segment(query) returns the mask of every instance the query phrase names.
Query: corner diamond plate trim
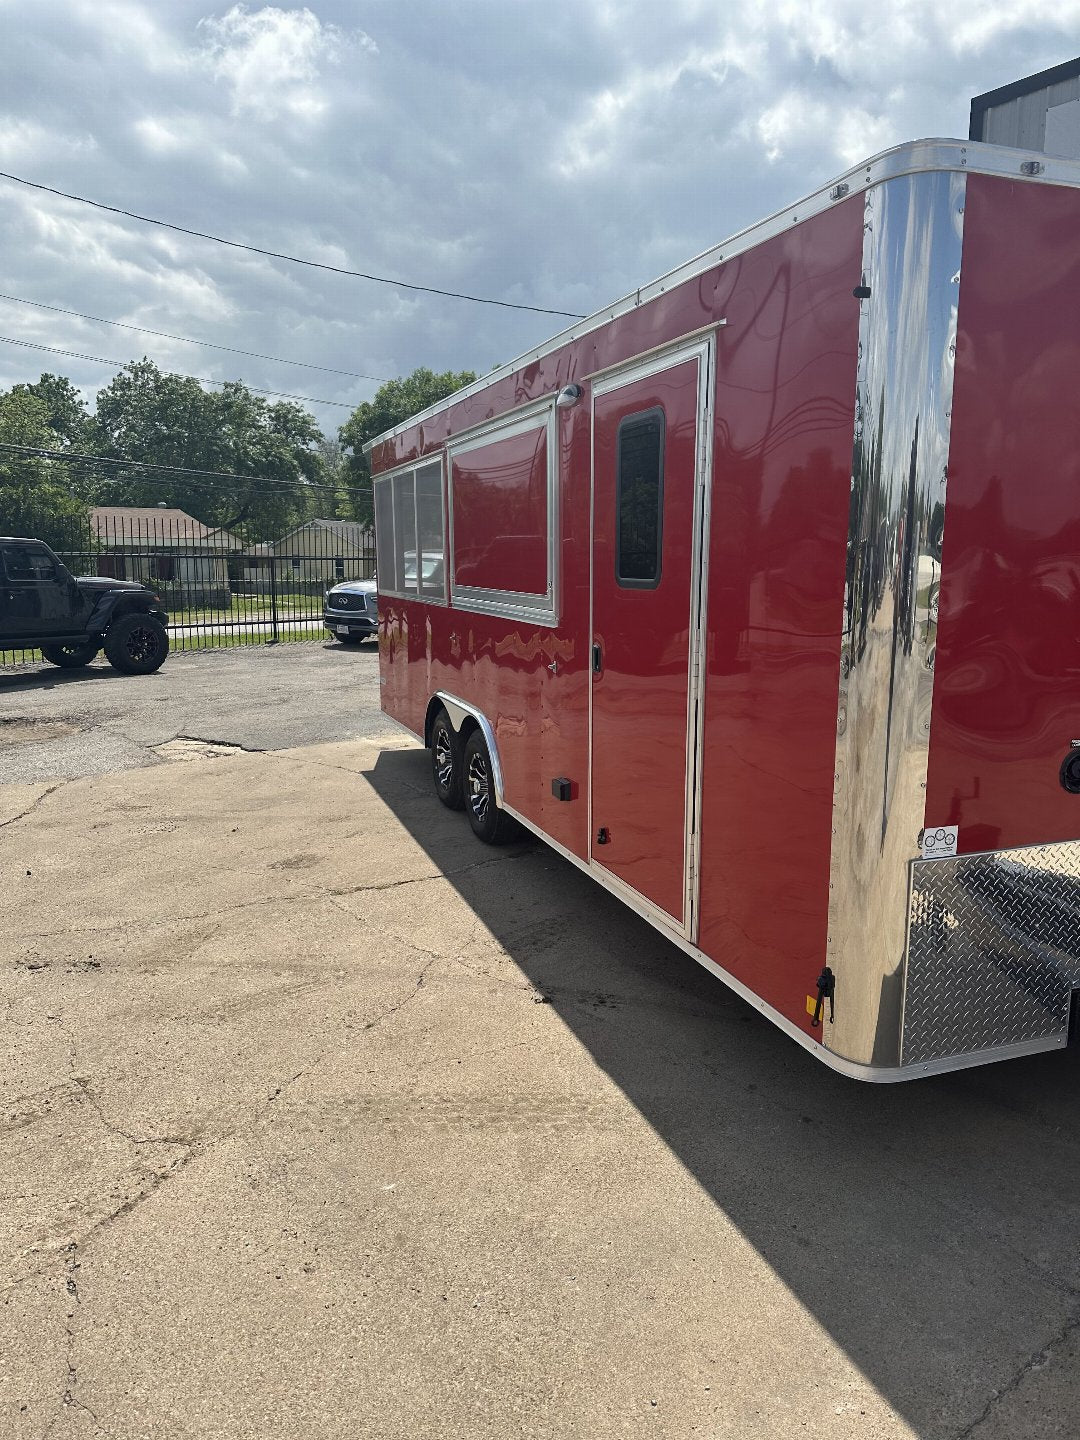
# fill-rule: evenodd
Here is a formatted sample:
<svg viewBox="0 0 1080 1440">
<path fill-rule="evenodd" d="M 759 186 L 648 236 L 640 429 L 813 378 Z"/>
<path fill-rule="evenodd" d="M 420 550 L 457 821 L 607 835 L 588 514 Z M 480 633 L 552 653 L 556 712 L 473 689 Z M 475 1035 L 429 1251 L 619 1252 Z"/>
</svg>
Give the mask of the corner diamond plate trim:
<svg viewBox="0 0 1080 1440">
<path fill-rule="evenodd" d="M 912 863 L 907 969 L 902 1028 L 901 1062 L 904 1066 L 1042 1039 L 1064 1038 L 1068 1025 L 1071 988 L 1080 984 L 1080 841 Z"/>
</svg>

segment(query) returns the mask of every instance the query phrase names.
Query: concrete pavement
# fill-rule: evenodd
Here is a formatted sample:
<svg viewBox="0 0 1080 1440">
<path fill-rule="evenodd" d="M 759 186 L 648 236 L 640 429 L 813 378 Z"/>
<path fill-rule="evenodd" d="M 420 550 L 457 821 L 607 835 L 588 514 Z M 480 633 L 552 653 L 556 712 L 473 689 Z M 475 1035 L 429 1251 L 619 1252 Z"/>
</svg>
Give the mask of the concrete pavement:
<svg viewBox="0 0 1080 1440">
<path fill-rule="evenodd" d="M 21 1437 L 565 1437 L 1033 1437 L 1075 1435 L 1080 1393 L 1080 1157 L 1075 1132 L 1080 1056 L 1076 1051 L 896 1088 L 862 1087 L 831 1075 L 580 873 L 538 843 L 487 851 L 431 795 L 426 756 L 377 714 L 374 655 L 300 646 L 256 658 L 189 656 L 147 681 L 114 677 L 0 688 L 0 960 L 5 1040 L 0 1065 L 0 1434 Z"/>
</svg>

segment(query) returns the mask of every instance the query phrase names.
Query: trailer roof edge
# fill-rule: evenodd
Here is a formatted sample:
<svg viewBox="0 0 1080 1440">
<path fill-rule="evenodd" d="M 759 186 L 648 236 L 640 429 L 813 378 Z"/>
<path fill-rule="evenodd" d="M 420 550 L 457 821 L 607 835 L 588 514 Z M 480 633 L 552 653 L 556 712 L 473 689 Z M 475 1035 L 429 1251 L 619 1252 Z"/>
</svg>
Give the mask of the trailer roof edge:
<svg viewBox="0 0 1080 1440">
<path fill-rule="evenodd" d="M 850 197 L 886 180 L 911 174 L 947 171 L 992 175 L 1038 183 L 1064 184 L 1080 188 L 1080 160 L 966 140 L 932 138 L 903 143 L 884 151 L 848 170 L 779 212 L 746 228 L 655 279 L 567 327 L 545 341 L 363 444 L 364 454 L 504 378 L 692 278 Z"/>
</svg>

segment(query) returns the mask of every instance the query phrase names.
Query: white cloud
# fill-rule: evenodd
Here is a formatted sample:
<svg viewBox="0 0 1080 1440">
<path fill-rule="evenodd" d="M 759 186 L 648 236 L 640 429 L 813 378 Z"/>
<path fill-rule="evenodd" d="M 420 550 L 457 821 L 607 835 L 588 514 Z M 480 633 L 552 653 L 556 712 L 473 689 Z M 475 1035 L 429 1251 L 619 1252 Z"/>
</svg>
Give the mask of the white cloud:
<svg viewBox="0 0 1080 1440">
<path fill-rule="evenodd" d="M 206 0 L 0 0 L 11 17 L 0 52 L 0 168 L 145 215 L 372 274 L 558 309 L 591 310 L 793 201 L 871 153 L 917 135 L 966 133 L 969 97 L 1076 54 L 1080 0 L 906 0 L 872 11 L 854 0 L 553 0 L 546 4 L 433 0 L 277 0 L 277 4 Z M 129 221 L 0 182 L 0 240 L 5 256 L 5 292 L 295 360 L 387 375 L 426 365 L 485 370 L 551 335 L 559 319 L 486 308 L 310 270 Z M 253 384 L 336 399 L 368 399 L 376 385 L 144 337 L 57 315 L 6 305 L 4 333 L 121 359 L 144 354 L 200 375 L 241 374 Z M 35 376 L 33 352 L 0 347 L 0 386 Z M 377 41 L 355 28 L 358 14 L 377 16 Z M 69 362 L 71 378 L 95 384 L 98 371 Z M 326 407 L 315 413 L 331 427 L 342 413 Z"/>
<path fill-rule="evenodd" d="M 222 17 L 203 19 L 198 23 L 206 36 L 206 54 L 216 77 L 230 86 L 233 115 L 247 114 L 270 121 L 284 112 L 298 119 L 314 120 L 326 114 L 329 102 L 322 84 L 324 66 L 339 63 L 351 45 L 377 54 L 375 43 L 361 31 L 349 36 L 332 24 L 324 24 L 310 9 L 284 10 L 272 5 L 253 11 L 238 3 Z"/>
<path fill-rule="evenodd" d="M 92 135 L 57 132 L 36 121 L 9 115 L 0 115 L 0 159 L 7 165 L 29 158 L 35 159 L 60 154 L 68 158 L 90 155 L 98 147 Z"/>
<path fill-rule="evenodd" d="M 167 156 L 185 148 L 187 143 L 186 138 L 162 120 L 152 116 L 145 116 L 135 122 L 134 129 L 139 140 L 148 152 L 157 156 Z"/>
</svg>

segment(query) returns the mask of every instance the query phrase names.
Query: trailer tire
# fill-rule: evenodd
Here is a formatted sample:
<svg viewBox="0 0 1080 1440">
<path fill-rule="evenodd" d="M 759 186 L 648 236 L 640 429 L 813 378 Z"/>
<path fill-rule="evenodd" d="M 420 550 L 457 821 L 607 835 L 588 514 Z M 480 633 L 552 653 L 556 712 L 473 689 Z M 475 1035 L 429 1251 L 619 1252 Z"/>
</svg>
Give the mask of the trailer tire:
<svg viewBox="0 0 1080 1440">
<path fill-rule="evenodd" d="M 465 800 L 462 771 L 462 746 L 453 728 L 445 708 L 440 708 L 432 722 L 430 743 L 433 783 L 439 800 L 451 810 L 465 809 Z"/>
<path fill-rule="evenodd" d="M 500 845 L 514 839 L 518 831 L 517 823 L 496 804 L 490 757 L 484 737 L 480 729 L 474 729 L 465 743 L 462 770 L 466 813 L 473 832 L 482 842 L 492 845 Z"/>
</svg>

